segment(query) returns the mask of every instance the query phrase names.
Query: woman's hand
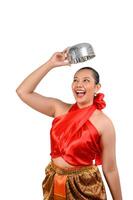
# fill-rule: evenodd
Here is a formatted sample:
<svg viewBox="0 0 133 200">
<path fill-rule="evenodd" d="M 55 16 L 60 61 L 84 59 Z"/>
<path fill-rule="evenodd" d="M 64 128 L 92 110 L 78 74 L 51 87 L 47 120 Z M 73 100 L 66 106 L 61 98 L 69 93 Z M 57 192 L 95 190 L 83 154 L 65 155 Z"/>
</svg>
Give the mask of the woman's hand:
<svg viewBox="0 0 133 200">
<path fill-rule="evenodd" d="M 67 58 L 67 48 L 62 51 L 64 52 L 57 52 L 53 54 L 51 58 L 50 58 L 48 62 L 54 67 L 63 66 L 69 65 L 70 67 L 70 64 Z"/>
</svg>

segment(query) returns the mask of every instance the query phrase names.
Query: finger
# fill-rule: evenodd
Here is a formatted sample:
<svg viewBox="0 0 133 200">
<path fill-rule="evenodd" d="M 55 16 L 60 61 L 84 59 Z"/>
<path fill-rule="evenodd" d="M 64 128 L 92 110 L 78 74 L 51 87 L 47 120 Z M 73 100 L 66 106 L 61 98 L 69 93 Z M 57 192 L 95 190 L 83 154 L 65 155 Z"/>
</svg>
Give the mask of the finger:
<svg viewBox="0 0 133 200">
<path fill-rule="evenodd" d="M 71 65 L 69 61 L 67 59 L 66 61 L 65 59 L 64 64 L 70 66 Z"/>
<path fill-rule="evenodd" d="M 68 47 L 64 49 L 63 52 L 67 52 L 68 51 Z"/>
<path fill-rule="evenodd" d="M 65 59 L 69 58 L 68 57 L 67 51 L 65 52 L 64 53 Z"/>
<path fill-rule="evenodd" d="M 67 57 L 68 57 L 66 52 L 65 51 L 61 53 L 65 61 L 66 59 L 67 61 Z"/>
<path fill-rule="evenodd" d="M 63 51 L 63 52 L 67 58 L 68 48 L 65 48 Z"/>
</svg>

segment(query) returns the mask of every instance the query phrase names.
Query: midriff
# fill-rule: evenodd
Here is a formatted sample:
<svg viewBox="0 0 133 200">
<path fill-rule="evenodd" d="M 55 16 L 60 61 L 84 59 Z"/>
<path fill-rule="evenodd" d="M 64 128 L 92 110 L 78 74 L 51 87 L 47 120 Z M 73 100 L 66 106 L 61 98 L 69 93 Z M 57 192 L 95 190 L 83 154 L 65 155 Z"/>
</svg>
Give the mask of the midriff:
<svg viewBox="0 0 133 200">
<path fill-rule="evenodd" d="M 56 158 L 52 158 L 53 161 L 55 165 L 56 165 L 63 168 L 71 168 L 76 166 L 71 165 L 65 161 L 62 157 L 58 157 Z"/>
</svg>

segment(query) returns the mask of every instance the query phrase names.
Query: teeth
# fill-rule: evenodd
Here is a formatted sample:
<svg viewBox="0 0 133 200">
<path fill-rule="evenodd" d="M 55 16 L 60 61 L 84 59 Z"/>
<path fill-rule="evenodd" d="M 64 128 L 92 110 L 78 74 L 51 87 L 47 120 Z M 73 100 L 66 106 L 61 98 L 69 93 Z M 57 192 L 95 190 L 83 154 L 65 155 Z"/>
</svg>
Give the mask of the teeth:
<svg viewBox="0 0 133 200">
<path fill-rule="evenodd" d="M 86 93 L 83 91 L 76 91 L 76 93 Z"/>
<path fill-rule="evenodd" d="M 78 92 L 86 92 L 84 91 L 75 91 Z"/>
</svg>

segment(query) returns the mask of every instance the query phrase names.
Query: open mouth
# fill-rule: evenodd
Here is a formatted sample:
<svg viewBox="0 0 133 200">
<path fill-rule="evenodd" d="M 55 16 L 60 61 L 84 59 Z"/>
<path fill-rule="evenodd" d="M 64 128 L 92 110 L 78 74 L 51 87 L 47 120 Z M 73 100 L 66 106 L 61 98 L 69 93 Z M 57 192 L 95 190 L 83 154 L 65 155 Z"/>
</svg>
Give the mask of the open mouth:
<svg viewBox="0 0 133 200">
<path fill-rule="evenodd" d="M 82 97 L 87 93 L 84 91 L 76 91 L 76 96 L 78 97 Z"/>
</svg>

